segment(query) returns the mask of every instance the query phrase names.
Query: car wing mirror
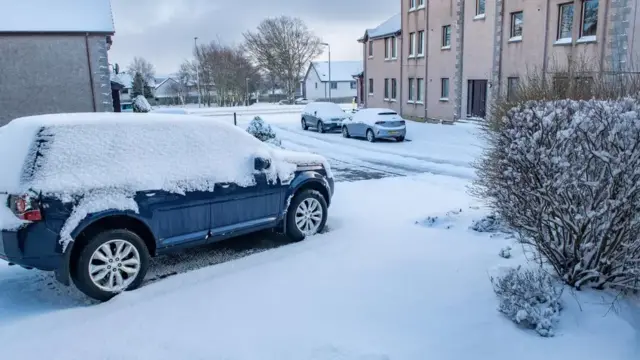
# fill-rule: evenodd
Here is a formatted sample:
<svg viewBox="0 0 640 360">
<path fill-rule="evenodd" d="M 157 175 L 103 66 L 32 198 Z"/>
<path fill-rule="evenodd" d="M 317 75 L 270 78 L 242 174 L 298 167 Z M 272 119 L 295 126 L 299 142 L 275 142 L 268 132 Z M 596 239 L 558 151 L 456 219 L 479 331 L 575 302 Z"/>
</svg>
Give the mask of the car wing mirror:
<svg viewBox="0 0 640 360">
<path fill-rule="evenodd" d="M 268 159 L 261 157 L 256 157 L 254 161 L 254 169 L 260 171 L 264 170 L 269 169 L 271 165 L 271 161 Z"/>
<path fill-rule="evenodd" d="M 314 116 L 317 116 L 317 111 L 314 111 Z"/>
</svg>

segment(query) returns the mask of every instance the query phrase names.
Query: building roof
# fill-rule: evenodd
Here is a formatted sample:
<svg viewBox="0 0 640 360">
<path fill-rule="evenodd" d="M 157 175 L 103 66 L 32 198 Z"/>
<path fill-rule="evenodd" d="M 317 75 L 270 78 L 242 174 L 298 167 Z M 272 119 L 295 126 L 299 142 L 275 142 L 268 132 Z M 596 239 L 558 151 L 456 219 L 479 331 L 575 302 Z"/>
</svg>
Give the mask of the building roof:
<svg viewBox="0 0 640 360">
<path fill-rule="evenodd" d="M 392 35 L 397 33 L 401 31 L 401 15 L 402 14 L 398 13 L 373 29 L 367 29 L 364 36 L 357 41 L 362 41 L 367 38 L 372 39 L 384 37 Z"/>
<path fill-rule="evenodd" d="M 33 32 L 40 33 L 45 32 L 64 33 L 81 32 L 114 34 L 115 30 L 112 15 L 110 0 L 0 0 L 0 32 Z"/>
<path fill-rule="evenodd" d="M 331 81 L 353 81 L 354 76 L 363 71 L 363 64 L 361 60 L 356 61 L 331 61 Z M 320 80 L 324 82 L 329 81 L 329 61 L 318 61 L 310 63 L 317 73 Z"/>
</svg>

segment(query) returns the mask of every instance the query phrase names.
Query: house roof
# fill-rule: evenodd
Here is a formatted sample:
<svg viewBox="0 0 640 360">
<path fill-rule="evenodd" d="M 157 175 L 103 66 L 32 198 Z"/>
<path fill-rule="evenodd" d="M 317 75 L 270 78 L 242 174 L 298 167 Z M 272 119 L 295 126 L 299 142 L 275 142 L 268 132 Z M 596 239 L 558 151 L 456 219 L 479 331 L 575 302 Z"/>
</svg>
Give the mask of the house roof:
<svg viewBox="0 0 640 360">
<path fill-rule="evenodd" d="M 44 32 L 63 33 L 84 32 L 113 34 L 115 30 L 112 15 L 110 0 L 17 0 L 2 0 L 0 6 L 0 32 L 33 32 L 40 33 Z"/>
<path fill-rule="evenodd" d="M 363 41 L 367 38 L 372 39 L 384 37 L 392 35 L 397 33 L 401 31 L 401 15 L 402 14 L 398 13 L 373 29 L 367 29 L 364 36 L 357 40 L 359 41 Z"/>
<path fill-rule="evenodd" d="M 363 64 L 361 60 L 356 61 L 331 61 L 331 81 L 354 81 L 353 76 L 363 71 Z M 329 61 L 317 61 L 311 63 L 310 67 L 313 67 L 317 73 L 319 78 L 323 82 L 329 81 Z"/>
</svg>

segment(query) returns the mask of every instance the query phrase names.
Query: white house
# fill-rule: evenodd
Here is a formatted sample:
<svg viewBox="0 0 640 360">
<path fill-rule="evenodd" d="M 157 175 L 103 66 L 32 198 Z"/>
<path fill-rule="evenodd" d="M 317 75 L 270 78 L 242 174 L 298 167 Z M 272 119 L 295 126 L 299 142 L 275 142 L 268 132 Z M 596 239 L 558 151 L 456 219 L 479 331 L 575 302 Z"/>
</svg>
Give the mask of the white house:
<svg viewBox="0 0 640 360">
<path fill-rule="evenodd" d="M 304 96 L 310 100 L 314 100 L 331 99 L 335 101 L 349 101 L 357 95 L 356 81 L 354 77 L 363 71 L 363 65 L 361 60 L 357 61 L 331 61 L 331 76 L 329 79 L 329 62 L 325 61 L 311 62 L 304 79 Z"/>
</svg>

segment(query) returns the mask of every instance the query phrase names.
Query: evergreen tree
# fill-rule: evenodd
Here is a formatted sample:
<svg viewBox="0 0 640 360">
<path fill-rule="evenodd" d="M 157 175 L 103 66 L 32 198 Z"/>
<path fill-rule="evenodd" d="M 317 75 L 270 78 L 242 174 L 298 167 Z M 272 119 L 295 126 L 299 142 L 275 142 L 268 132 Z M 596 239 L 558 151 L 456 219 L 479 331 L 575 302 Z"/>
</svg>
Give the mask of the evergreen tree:
<svg viewBox="0 0 640 360">
<path fill-rule="evenodd" d="M 140 72 L 136 72 L 134 76 L 131 93 L 131 97 L 134 98 L 140 95 L 144 95 L 145 93 L 145 81 L 142 74 Z"/>
<path fill-rule="evenodd" d="M 143 94 L 145 98 L 150 99 L 154 97 L 148 82 L 145 79 L 144 81 L 143 90 Z"/>
</svg>

